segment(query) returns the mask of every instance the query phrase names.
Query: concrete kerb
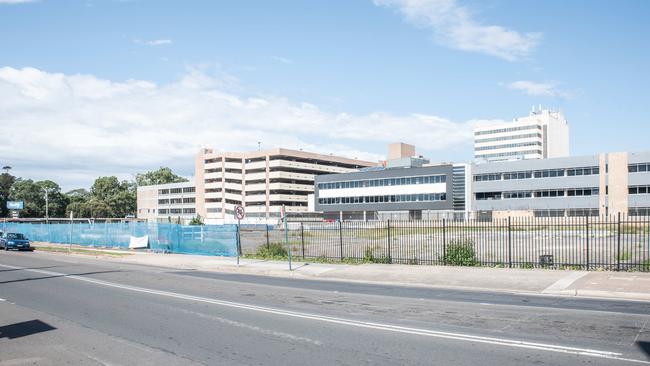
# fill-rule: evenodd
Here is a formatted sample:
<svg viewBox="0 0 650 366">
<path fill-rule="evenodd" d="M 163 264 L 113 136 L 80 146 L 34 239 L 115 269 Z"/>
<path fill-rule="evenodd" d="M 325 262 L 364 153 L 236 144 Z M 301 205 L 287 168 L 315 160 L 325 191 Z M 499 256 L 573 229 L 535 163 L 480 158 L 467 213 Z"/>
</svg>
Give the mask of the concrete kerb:
<svg viewBox="0 0 650 366">
<path fill-rule="evenodd" d="M 512 269 L 472 267 L 424 266 L 401 265 L 363 264 L 354 265 L 296 262 L 296 270 L 289 272 L 286 262 L 251 259 L 243 259 L 238 267 L 233 258 L 225 257 L 215 257 L 119 250 L 113 250 L 117 252 L 140 254 L 121 257 L 94 257 L 94 259 L 137 264 L 168 268 L 197 270 L 215 272 L 257 275 L 366 284 L 376 284 L 405 287 L 448 289 L 542 296 L 553 296 L 646 301 L 650 301 L 650 285 L 636 286 L 634 291 L 616 291 L 615 284 L 605 285 L 600 289 L 580 287 L 580 281 L 589 281 L 589 276 L 598 274 L 601 272 L 573 271 L 559 271 L 530 269 Z M 631 281 L 640 276 L 647 283 L 650 279 L 650 273 L 632 273 L 618 272 L 617 276 L 629 276 Z M 77 247 L 81 249 L 114 251 L 110 249 Z M 68 255 L 65 253 L 57 253 L 47 252 L 52 255 Z"/>
</svg>

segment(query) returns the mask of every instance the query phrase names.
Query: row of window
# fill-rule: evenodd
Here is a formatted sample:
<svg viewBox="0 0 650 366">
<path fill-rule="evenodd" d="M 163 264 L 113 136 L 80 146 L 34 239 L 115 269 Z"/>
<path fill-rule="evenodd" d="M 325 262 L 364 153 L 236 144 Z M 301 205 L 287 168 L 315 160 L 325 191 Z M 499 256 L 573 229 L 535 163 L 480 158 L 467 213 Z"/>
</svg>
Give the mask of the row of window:
<svg viewBox="0 0 650 366">
<path fill-rule="evenodd" d="M 538 210 L 533 211 L 534 217 L 566 217 L 564 216 L 572 217 L 599 216 L 599 210 L 591 208 L 578 208 L 576 209 L 566 209 L 568 210 L 560 209 Z"/>
<path fill-rule="evenodd" d="M 353 188 L 376 187 L 402 185 L 428 184 L 437 183 L 446 183 L 446 175 L 433 175 L 431 176 L 420 176 L 396 178 L 374 179 L 367 180 L 349 181 L 335 182 L 319 183 L 317 187 L 321 190 L 330 189 Z"/>
<path fill-rule="evenodd" d="M 411 202 L 429 202 L 442 201 L 446 200 L 446 193 L 431 193 L 429 194 L 418 194 L 396 195 L 367 196 L 349 197 L 319 198 L 319 204 L 327 205 L 342 204 L 359 204 L 388 203 Z"/>
<path fill-rule="evenodd" d="M 474 181 L 478 182 L 485 181 L 510 180 L 519 179 L 542 178 L 572 176 L 595 175 L 599 174 L 599 167 L 582 167 L 580 168 L 560 169 L 556 169 L 532 171 L 524 171 L 516 172 L 498 173 L 480 174 L 474 175 Z"/>
<path fill-rule="evenodd" d="M 482 143 L 493 142 L 504 141 L 520 139 L 529 138 L 542 138 L 542 134 L 540 133 L 531 133 L 527 134 L 524 134 L 508 136 L 498 137 L 487 138 L 479 139 L 475 139 L 475 143 Z"/>
<path fill-rule="evenodd" d="M 509 144 L 493 145 L 478 147 L 475 148 L 475 151 L 496 150 L 494 149 L 516 148 L 519 147 L 538 146 L 542 146 L 542 142 L 536 141 L 534 142 L 513 143 Z"/>
<path fill-rule="evenodd" d="M 158 194 L 161 195 L 172 194 L 187 193 L 191 193 L 195 192 L 195 187 L 183 187 L 185 188 L 180 188 L 160 189 L 158 190 Z"/>
<path fill-rule="evenodd" d="M 532 154 L 542 154 L 542 150 L 527 150 L 523 151 L 507 152 L 501 153 L 479 154 L 475 154 L 475 158 L 490 158 L 507 157 L 520 156 Z"/>
<path fill-rule="evenodd" d="M 188 198 L 183 198 L 163 199 L 159 199 L 158 202 L 159 205 L 170 204 L 180 204 L 195 203 L 195 199 L 194 197 L 190 197 Z"/>
<path fill-rule="evenodd" d="M 475 193 L 476 200 L 490 200 L 511 199 L 534 198 L 560 197 L 587 196 L 599 195 L 599 188 L 579 188 L 577 189 L 566 189 L 547 190 L 525 191 L 490 192 L 481 192 Z"/>
<path fill-rule="evenodd" d="M 638 164 L 629 164 L 628 166 L 628 170 L 630 173 L 635 172 L 650 172 L 650 163 L 642 163 Z"/>
<path fill-rule="evenodd" d="M 629 194 L 650 194 L 650 186 L 631 186 L 628 188 Z"/>
<path fill-rule="evenodd" d="M 475 136 L 485 135 L 492 134 L 508 132 L 527 130 L 534 129 L 540 130 L 542 129 L 540 125 L 528 125 L 526 126 L 522 126 L 505 128 L 489 130 L 485 131 L 479 131 L 475 132 Z"/>
<path fill-rule="evenodd" d="M 650 208 L 646 207 L 637 207 L 633 208 L 629 208 L 628 210 L 628 214 L 631 216 L 650 216 Z"/>
<path fill-rule="evenodd" d="M 159 214 L 194 214 L 196 209 L 192 208 L 185 208 L 181 209 L 175 208 L 173 209 L 159 209 Z"/>
</svg>

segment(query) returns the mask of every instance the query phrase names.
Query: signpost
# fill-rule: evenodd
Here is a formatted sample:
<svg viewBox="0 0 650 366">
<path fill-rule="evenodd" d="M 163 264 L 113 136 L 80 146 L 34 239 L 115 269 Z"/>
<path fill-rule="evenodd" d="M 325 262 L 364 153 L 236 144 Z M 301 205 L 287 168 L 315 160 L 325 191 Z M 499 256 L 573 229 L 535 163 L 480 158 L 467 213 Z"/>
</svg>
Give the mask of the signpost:
<svg viewBox="0 0 650 366">
<path fill-rule="evenodd" d="M 18 218 L 19 216 L 19 211 L 24 209 L 24 201 L 7 201 L 6 204 L 6 208 L 11 211 L 12 218 Z"/>
<path fill-rule="evenodd" d="M 240 261 L 241 250 L 240 231 L 240 222 L 245 216 L 245 210 L 243 206 L 237 205 L 234 210 L 234 215 L 237 220 L 237 253 L 237 265 L 239 265 Z"/>
<path fill-rule="evenodd" d="M 288 239 L 288 228 L 286 210 L 285 205 L 283 205 L 281 210 L 281 214 L 284 225 L 285 237 L 285 243 L 288 249 L 288 260 L 289 270 L 292 271 L 292 254 L 291 256 L 292 251 L 291 244 Z"/>
</svg>

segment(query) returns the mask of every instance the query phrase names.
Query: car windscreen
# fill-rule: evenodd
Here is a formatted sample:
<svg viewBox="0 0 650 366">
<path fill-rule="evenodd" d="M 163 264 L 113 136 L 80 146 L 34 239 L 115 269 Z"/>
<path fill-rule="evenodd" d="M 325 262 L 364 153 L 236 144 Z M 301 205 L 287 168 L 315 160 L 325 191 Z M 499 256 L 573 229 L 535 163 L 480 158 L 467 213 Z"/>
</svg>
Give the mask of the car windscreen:
<svg viewBox="0 0 650 366">
<path fill-rule="evenodd" d="M 24 235 L 19 233 L 8 233 L 6 236 L 7 239 L 24 240 Z"/>
</svg>

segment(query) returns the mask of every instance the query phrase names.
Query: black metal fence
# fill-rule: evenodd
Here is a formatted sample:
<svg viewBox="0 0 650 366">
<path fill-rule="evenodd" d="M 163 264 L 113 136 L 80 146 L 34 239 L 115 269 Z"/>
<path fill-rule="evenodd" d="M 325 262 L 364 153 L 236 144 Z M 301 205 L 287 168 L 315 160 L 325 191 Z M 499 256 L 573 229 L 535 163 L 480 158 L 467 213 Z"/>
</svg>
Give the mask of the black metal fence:
<svg viewBox="0 0 650 366">
<path fill-rule="evenodd" d="M 294 222 L 288 224 L 288 236 L 293 256 L 297 258 L 357 262 L 443 265 L 466 265 L 523 268 L 539 268 L 632 271 L 650 271 L 650 217 L 628 217 L 619 215 L 607 217 L 512 218 L 496 219 L 489 221 L 458 221 L 448 220 L 424 221 L 378 221 Z M 264 226 L 253 228 L 242 228 L 241 233 L 243 253 L 255 253 L 261 245 L 269 247 L 274 243 L 285 244 L 285 232 L 282 226 L 271 227 Z"/>
</svg>

